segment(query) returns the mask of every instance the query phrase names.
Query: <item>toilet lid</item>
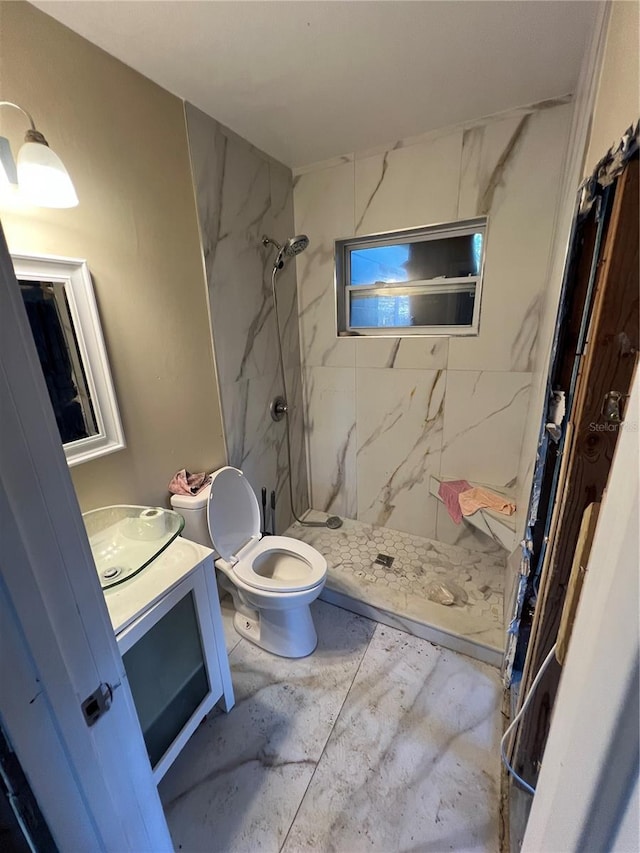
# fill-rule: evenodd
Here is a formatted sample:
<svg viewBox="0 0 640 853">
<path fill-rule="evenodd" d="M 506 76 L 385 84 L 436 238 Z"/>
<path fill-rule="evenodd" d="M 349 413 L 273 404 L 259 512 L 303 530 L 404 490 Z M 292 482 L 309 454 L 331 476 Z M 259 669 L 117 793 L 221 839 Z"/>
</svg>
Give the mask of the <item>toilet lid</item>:
<svg viewBox="0 0 640 853">
<path fill-rule="evenodd" d="M 258 503 L 250 484 L 241 471 L 228 465 L 213 473 L 207 513 L 209 531 L 214 548 L 221 557 L 227 561 L 254 537 L 260 537 L 260 515 Z"/>
</svg>

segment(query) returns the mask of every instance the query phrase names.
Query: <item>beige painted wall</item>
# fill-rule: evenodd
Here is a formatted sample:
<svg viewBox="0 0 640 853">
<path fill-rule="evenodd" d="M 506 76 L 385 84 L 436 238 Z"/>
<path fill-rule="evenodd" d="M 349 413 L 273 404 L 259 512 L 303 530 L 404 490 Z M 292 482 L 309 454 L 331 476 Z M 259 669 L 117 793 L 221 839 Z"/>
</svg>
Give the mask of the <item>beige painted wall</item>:
<svg viewBox="0 0 640 853">
<path fill-rule="evenodd" d="M 603 157 L 613 144 L 617 143 L 626 129 L 638 120 L 640 113 L 640 75 L 639 71 L 640 5 L 636 0 L 615 0 L 612 4 L 605 49 L 584 171 L 585 176 L 590 174 L 598 161 Z"/>
<path fill-rule="evenodd" d="M 93 279 L 128 448 L 71 469 L 82 510 L 117 502 L 149 504 L 166 504 L 168 480 L 177 469 L 208 470 L 226 463 L 195 203 L 192 187 L 185 125 L 181 101 L 28 4 L 3 1 L 0 5 L 0 96 L 27 108 L 72 175 L 80 201 L 78 208 L 60 211 L 12 206 L 0 210 L 10 251 L 62 255 L 87 259 Z M 0 113 L 0 133 L 9 137 L 15 156 L 26 128 L 17 113 L 5 108 Z"/>
</svg>

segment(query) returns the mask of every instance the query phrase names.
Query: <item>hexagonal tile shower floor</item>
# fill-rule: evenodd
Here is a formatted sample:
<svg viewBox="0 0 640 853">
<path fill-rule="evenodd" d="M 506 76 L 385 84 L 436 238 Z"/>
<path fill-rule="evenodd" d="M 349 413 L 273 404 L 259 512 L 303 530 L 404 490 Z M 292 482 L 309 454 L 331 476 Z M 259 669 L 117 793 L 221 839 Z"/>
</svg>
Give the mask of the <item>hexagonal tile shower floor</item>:
<svg viewBox="0 0 640 853">
<path fill-rule="evenodd" d="M 501 549 L 486 553 L 446 544 L 386 528 L 346 519 L 342 528 L 334 530 L 293 525 L 284 534 L 310 543 L 325 556 L 329 565 L 328 581 L 320 598 L 394 627 L 497 666 L 501 663 L 505 643 L 503 607 L 506 553 Z M 324 519 L 327 515 L 313 511 L 308 516 L 309 520 Z"/>
</svg>

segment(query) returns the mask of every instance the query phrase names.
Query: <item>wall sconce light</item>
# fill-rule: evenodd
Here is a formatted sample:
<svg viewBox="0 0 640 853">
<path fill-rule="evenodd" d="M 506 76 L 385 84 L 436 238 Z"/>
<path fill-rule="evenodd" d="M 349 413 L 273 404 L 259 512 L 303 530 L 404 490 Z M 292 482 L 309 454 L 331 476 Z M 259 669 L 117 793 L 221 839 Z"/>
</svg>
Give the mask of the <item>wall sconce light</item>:
<svg viewBox="0 0 640 853">
<path fill-rule="evenodd" d="M 17 109 L 27 117 L 30 126 L 25 135 L 25 141 L 18 153 L 17 166 L 12 154 L 8 139 L 0 136 L 0 187 L 7 184 L 16 186 L 21 197 L 33 205 L 52 208 L 70 208 L 78 205 L 78 197 L 69 175 L 60 158 L 50 149 L 44 136 L 37 130 L 30 114 L 18 105 L 7 101 L 0 101 L 0 107 L 8 106 Z"/>
</svg>

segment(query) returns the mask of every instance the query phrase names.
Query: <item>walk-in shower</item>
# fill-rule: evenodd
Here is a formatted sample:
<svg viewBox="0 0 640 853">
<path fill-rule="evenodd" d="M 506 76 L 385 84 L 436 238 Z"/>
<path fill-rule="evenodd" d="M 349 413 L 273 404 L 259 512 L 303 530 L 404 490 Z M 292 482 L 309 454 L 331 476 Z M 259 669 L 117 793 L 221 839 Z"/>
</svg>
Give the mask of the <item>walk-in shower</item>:
<svg viewBox="0 0 640 853">
<path fill-rule="evenodd" d="M 277 336 L 279 364 L 283 393 L 272 401 L 270 409 L 272 418 L 276 421 L 285 418 L 285 428 L 288 466 L 289 474 L 288 478 L 290 503 L 292 516 L 299 524 L 309 527 L 325 527 L 336 529 L 342 526 L 342 520 L 337 516 L 330 516 L 324 521 L 306 521 L 298 517 L 294 504 L 292 478 L 292 464 L 289 416 L 281 330 L 280 326 L 276 285 L 278 272 L 284 267 L 286 261 L 304 251 L 309 246 L 309 238 L 305 235 L 296 235 L 287 240 L 282 245 L 266 235 L 262 237 L 262 244 L 266 247 L 270 245 L 274 246 L 277 252 L 273 265 L 271 278 L 272 290 Z"/>
</svg>

